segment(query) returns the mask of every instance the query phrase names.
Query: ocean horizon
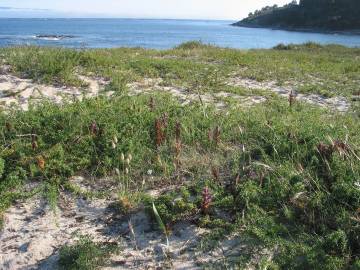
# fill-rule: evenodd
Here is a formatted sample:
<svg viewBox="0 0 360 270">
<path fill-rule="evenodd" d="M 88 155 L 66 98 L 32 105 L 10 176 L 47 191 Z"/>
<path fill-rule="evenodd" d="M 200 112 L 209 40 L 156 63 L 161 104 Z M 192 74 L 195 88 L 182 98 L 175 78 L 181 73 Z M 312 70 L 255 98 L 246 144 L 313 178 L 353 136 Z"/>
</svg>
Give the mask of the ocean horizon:
<svg viewBox="0 0 360 270">
<path fill-rule="evenodd" d="M 242 49 L 265 48 L 270 48 L 280 43 L 286 44 L 295 43 L 316 42 L 322 44 L 338 44 L 350 47 L 360 47 L 360 35 L 301 32 L 260 28 L 235 27 L 230 25 L 236 21 L 226 20 L 187 19 L 117 18 L 0 18 L 0 47 L 29 45 L 46 46 L 59 46 L 73 48 L 105 48 L 128 47 L 139 47 L 155 49 L 169 49 L 185 42 L 194 40 L 222 47 Z"/>
</svg>

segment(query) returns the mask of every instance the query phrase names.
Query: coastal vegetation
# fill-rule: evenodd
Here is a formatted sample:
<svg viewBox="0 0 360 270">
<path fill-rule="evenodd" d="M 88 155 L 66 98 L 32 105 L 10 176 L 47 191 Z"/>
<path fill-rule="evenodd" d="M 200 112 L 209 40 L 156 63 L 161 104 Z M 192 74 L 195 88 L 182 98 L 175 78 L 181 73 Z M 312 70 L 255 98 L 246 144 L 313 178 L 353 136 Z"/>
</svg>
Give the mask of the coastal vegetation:
<svg viewBox="0 0 360 270">
<path fill-rule="evenodd" d="M 360 22 L 358 14 L 360 14 L 360 5 L 359 1 L 353 0 L 300 0 L 300 2 L 294 1 L 282 7 L 276 6 L 268 6 L 254 12 L 250 13 L 248 17 L 233 25 L 242 26 L 272 27 L 289 29 L 318 30 L 347 31 L 356 30 L 360 30 Z"/>
<path fill-rule="evenodd" d="M 114 208 L 121 217 L 129 218 L 129 230 L 136 243 L 130 216 L 141 208 L 152 221 L 154 231 L 159 230 L 159 237 L 169 238 L 175 225 L 184 221 L 206 230 L 195 249 L 206 252 L 222 245 L 223 238 L 239 237 L 242 246 L 233 248 L 239 252 L 210 263 L 199 263 L 200 267 L 212 269 L 222 266 L 244 268 L 251 266 L 261 269 L 360 269 L 360 110 L 358 102 L 360 75 L 360 49 L 310 43 L 299 45 L 281 45 L 269 50 L 240 50 L 220 48 L 192 41 L 166 51 L 130 48 L 83 50 L 35 47 L 17 47 L 0 49 L 1 57 L 12 73 L 41 83 L 79 87 L 87 87 L 77 74 L 104 78 L 108 83 L 103 94 L 91 99 L 75 100 L 58 105 L 45 100 L 41 104 L 31 105 L 27 112 L 14 108 L 0 112 L 0 213 L 2 214 L 18 200 L 30 200 L 35 196 L 44 196 L 55 212 L 62 192 L 90 200 L 115 198 Z M 129 96 L 128 84 L 146 78 L 161 78 L 164 86 L 178 85 L 195 94 L 226 92 L 248 96 L 259 94 L 266 96 L 266 102 L 248 107 L 238 106 L 236 100 L 224 98 L 225 108 L 220 109 L 201 100 L 184 105 L 170 94 L 159 91 Z M 85 236 L 73 245 L 61 247 L 59 254 L 59 265 L 65 269 L 94 269 L 111 264 L 112 253 L 121 253 L 121 233 L 114 236 L 115 243 L 95 243 Z M 330 97 L 343 96 L 351 105 L 350 111 L 342 113 L 298 100 L 291 93 L 288 98 L 282 98 L 264 89 L 252 89 L 226 84 L 233 76 L 260 82 L 274 81 L 279 85 L 293 84 L 300 93 Z M 93 180 L 97 189 L 83 191 L 71 178 L 80 175 Z M 111 179 L 111 188 L 104 183 L 104 178 Z M 166 258 L 167 267 L 171 262 L 171 256 Z M 110 99 L 106 92 L 113 93 Z M 153 196 L 153 190 L 160 191 Z"/>
</svg>

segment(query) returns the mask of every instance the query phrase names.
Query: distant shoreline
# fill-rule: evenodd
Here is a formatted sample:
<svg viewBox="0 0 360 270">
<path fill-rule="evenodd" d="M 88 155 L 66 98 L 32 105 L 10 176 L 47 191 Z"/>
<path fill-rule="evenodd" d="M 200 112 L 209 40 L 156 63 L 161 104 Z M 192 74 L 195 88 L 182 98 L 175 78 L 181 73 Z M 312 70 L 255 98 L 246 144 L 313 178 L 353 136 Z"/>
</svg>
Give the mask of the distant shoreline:
<svg viewBox="0 0 360 270">
<path fill-rule="evenodd" d="M 323 44 L 338 44 L 349 47 L 360 47 L 360 35 L 324 35 L 292 33 L 284 31 L 280 32 L 259 29 L 237 28 L 230 26 L 236 21 L 200 21 L 184 20 L 178 21 L 123 19 L 113 19 L 109 20 L 97 19 L 84 20 L 80 19 L 33 20 L 14 20 L 1 20 L 0 47 L 19 46 L 25 45 L 34 46 L 51 46 L 82 49 L 93 48 L 138 47 L 156 49 L 169 49 L 175 47 L 184 42 L 196 40 L 208 44 L 236 49 L 264 49 L 271 48 L 280 43 L 305 43 L 310 41 Z"/>
<path fill-rule="evenodd" d="M 276 26 L 272 26 L 256 25 L 238 22 L 229 25 L 236 27 L 255 28 L 259 28 L 275 30 L 281 30 L 295 32 L 315 33 L 330 34 L 353 35 L 360 35 L 360 29 L 350 30 L 329 30 L 318 28 L 302 28 L 294 27 Z"/>
</svg>

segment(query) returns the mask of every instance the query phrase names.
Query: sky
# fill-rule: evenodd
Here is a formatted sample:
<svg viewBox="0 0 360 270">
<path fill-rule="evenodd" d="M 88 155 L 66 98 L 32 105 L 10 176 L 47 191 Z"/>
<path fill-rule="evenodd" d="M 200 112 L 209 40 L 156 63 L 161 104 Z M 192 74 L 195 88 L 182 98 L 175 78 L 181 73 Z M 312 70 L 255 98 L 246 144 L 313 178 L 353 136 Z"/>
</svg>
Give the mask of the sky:
<svg viewBox="0 0 360 270">
<path fill-rule="evenodd" d="M 132 18 L 157 18 L 180 19 L 217 19 L 238 20 L 247 16 L 249 12 L 259 9 L 267 5 L 283 5 L 291 1 L 289 0 L 50 0 L 0 0 L 0 17 L 11 17 L 15 18 L 30 17 L 48 18 L 55 17 L 109 17 Z"/>
</svg>

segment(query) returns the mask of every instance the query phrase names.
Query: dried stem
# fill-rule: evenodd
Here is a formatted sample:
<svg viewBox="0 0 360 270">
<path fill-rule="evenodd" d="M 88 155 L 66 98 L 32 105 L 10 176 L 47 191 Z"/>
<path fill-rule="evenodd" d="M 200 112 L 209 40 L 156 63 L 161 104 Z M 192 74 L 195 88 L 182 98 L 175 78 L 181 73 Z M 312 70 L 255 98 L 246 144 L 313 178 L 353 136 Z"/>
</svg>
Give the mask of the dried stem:
<svg viewBox="0 0 360 270">
<path fill-rule="evenodd" d="M 213 131 L 213 140 L 216 144 L 217 146 L 220 142 L 220 135 L 221 133 L 219 125 L 218 127 L 217 125 Z"/>
<path fill-rule="evenodd" d="M 164 128 L 163 120 L 161 118 L 157 118 L 155 121 L 155 143 L 157 147 L 161 146 L 163 143 L 165 139 Z"/>
<path fill-rule="evenodd" d="M 289 95 L 289 105 L 291 108 L 294 104 L 296 100 L 296 96 L 294 92 L 293 91 L 292 89 Z"/>
</svg>

